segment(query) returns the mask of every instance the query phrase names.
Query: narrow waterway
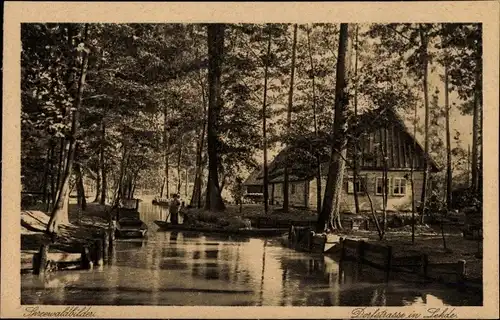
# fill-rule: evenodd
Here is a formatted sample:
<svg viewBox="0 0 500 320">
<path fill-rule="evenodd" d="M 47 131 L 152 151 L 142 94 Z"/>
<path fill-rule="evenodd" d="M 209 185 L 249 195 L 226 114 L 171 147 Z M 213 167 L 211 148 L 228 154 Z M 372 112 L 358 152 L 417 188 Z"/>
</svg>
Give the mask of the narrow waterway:
<svg viewBox="0 0 500 320">
<path fill-rule="evenodd" d="M 476 294 L 462 293 L 453 288 L 437 285 L 426 285 L 415 282 L 392 281 L 384 283 L 384 274 L 380 271 L 365 266 L 360 270 L 357 265 L 344 263 L 341 268 L 338 262 L 328 257 L 296 252 L 282 246 L 279 239 L 255 239 L 182 232 L 159 232 L 152 221 L 167 218 L 166 210 L 145 201 L 140 203 L 141 219 L 149 224 L 150 230 L 148 238 L 144 240 L 118 240 L 111 264 L 98 269 L 83 271 L 63 271 L 48 275 L 44 280 L 30 274 L 21 276 L 21 304 L 92 305 L 147 305 L 194 306 L 198 305 L 219 306 L 393 306 L 416 305 L 444 306 L 482 305 L 482 298 Z"/>
</svg>

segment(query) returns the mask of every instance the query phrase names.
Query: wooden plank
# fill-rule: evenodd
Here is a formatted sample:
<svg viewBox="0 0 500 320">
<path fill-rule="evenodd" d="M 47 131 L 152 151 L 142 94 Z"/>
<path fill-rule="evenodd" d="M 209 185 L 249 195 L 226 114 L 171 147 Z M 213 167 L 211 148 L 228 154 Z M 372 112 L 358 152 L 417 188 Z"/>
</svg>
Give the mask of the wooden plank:
<svg viewBox="0 0 500 320">
<path fill-rule="evenodd" d="M 391 147 L 387 149 L 390 149 L 390 160 L 391 162 L 389 167 L 396 167 L 395 162 L 395 154 L 394 132 L 394 127 L 392 124 L 390 127 L 390 133 L 388 136 L 389 143 L 387 144 Z"/>
<path fill-rule="evenodd" d="M 104 247 L 103 240 L 101 239 L 96 239 L 94 242 L 94 258 L 93 256 L 94 263 L 96 266 L 100 266 L 103 265 L 104 259 L 103 249 Z"/>
<path fill-rule="evenodd" d="M 402 266 L 421 266 L 422 264 L 422 256 L 420 255 L 413 255 L 413 256 L 393 257 L 393 265 Z"/>
<path fill-rule="evenodd" d="M 403 152 L 404 166 L 405 168 L 410 167 L 409 161 L 407 154 L 407 146 L 405 141 L 402 137 L 401 142 L 403 148 Z"/>
<path fill-rule="evenodd" d="M 276 184 L 272 183 L 271 186 L 271 205 L 274 205 L 274 185 Z"/>
<path fill-rule="evenodd" d="M 367 251 L 375 253 L 387 254 L 388 250 L 388 247 L 386 246 L 369 243 L 365 243 L 365 251 Z"/>
<path fill-rule="evenodd" d="M 33 273 L 37 275 L 42 275 L 45 273 L 48 261 L 47 258 L 48 251 L 49 249 L 49 245 L 41 245 L 39 251 L 35 255 L 33 261 Z"/>
<path fill-rule="evenodd" d="M 90 251 L 88 247 L 84 246 L 82 248 L 80 260 L 80 267 L 83 269 L 91 269 L 93 265 L 92 259 L 91 258 Z"/>
<path fill-rule="evenodd" d="M 350 239 L 344 239 L 343 242 L 345 248 L 351 248 L 356 249 L 358 245 L 358 241 Z"/>
<path fill-rule="evenodd" d="M 436 274 L 446 274 L 448 275 L 457 274 L 457 271 L 461 265 L 457 263 L 429 263 L 427 266 L 427 271 L 429 275 Z"/>
<path fill-rule="evenodd" d="M 47 255 L 47 259 L 48 261 L 59 262 L 76 262 L 80 261 L 81 257 L 81 254 L 77 253 L 54 252 L 53 252 L 48 252 Z"/>
<path fill-rule="evenodd" d="M 415 170 L 417 167 L 418 162 L 414 155 L 413 146 L 409 145 L 408 146 L 408 156 L 410 165 L 411 167 L 412 165 Z"/>
<path fill-rule="evenodd" d="M 398 127 L 396 131 L 397 131 L 397 139 L 398 157 L 398 167 L 402 168 L 406 167 L 404 163 L 404 159 L 402 154 L 401 137 L 401 129 Z"/>
<path fill-rule="evenodd" d="M 281 219 L 283 220 L 278 220 L 277 223 L 277 228 L 288 228 L 290 227 L 292 223 L 290 219 L 285 220 Z"/>
</svg>

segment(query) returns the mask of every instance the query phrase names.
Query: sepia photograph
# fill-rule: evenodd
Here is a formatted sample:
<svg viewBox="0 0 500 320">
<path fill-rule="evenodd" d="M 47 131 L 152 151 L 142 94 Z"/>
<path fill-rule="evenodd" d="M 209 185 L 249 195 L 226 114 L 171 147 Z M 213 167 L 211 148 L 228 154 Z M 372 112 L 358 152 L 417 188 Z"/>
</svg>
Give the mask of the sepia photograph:
<svg viewBox="0 0 500 320">
<path fill-rule="evenodd" d="M 485 307 L 489 293 L 485 291 L 485 262 L 493 264 L 498 277 L 498 252 L 483 252 L 487 215 L 494 215 L 493 236 L 498 236 L 498 206 L 483 209 L 485 190 L 498 194 L 498 185 L 484 174 L 487 158 L 498 158 L 498 138 L 492 136 L 494 147 L 490 149 L 484 123 L 486 109 L 498 111 L 498 100 L 491 106 L 485 102 L 485 35 L 482 21 L 343 21 L 338 17 L 332 21 L 209 21 L 131 21 L 119 22 L 80 20 L 20 21 L 17 32 L 18 113 L 18 189 L 10 188 L 3 175 L 2 200 L 15 192 L 17 212 L 3 212 L 14 217 L 18 247 L 10 248 L 18 262 L 8 272 L 16 275 L 21 317 L 55 316 L 44 307 L 58 306 L 56 317 L 104 317 L 93 306 L 236 307 L 352 307 L 345 318 L 457 318 L 457 307 Z M 2 245 L 2 270 L 7 261 Z M 405 311 L 388 307 L 411 307 Z"/>
</svg>

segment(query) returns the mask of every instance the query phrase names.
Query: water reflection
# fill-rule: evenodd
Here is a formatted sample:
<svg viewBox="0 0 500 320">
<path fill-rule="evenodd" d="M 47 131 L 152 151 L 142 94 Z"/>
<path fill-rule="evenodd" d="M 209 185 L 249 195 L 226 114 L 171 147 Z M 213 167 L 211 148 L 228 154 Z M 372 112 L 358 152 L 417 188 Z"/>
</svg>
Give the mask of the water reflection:
<svg viewBox="0 0 500 320">
<path fill-rule="evenodd" d="M 23 304 L 33 304 L 172 305 L 281 306 L 364 306 L 443 305 L 481 305 L 482 299 L 479 295 L 460 293 L 451 288 L 393 281 L 385 284 L 383 272 L 366 266 L 360 268 L 354 263 L 340 263 L 328 257 L 295 252 L 281 246 L 278 240 L 238 238 L 221 235 L 203 235 L 198 233 L 174 232 L 157 232 L 153 223 L 164 208 L 151 206 L 158 210 L 141 213 L 141 218 L 150 225 L 151 231 L 148 240 L 118 240 L 110 264 L 98 271 L 70 271 L 51 274 L 43 281 L 32 275 L 22 275 L 22 291 L 21 298 Z"/>
</svg>

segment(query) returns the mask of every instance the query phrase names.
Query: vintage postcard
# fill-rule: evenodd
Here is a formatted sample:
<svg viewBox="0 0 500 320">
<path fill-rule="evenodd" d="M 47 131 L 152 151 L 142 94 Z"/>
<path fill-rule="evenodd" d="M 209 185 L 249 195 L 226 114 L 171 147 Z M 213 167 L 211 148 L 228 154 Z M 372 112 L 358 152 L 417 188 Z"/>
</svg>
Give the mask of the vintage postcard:
<svg viewBox="0 0 500 320">
<path fill-rule="evenodd" d="M 498 254 L 499 1 L 347 2 L 343 3 L 279 2 L 17 2 L 6 2 L 4 11 L 2 128 L 1 317 L 18 318 L 194 318 L 487 319 L 499 317 Z"/>
</svg>

